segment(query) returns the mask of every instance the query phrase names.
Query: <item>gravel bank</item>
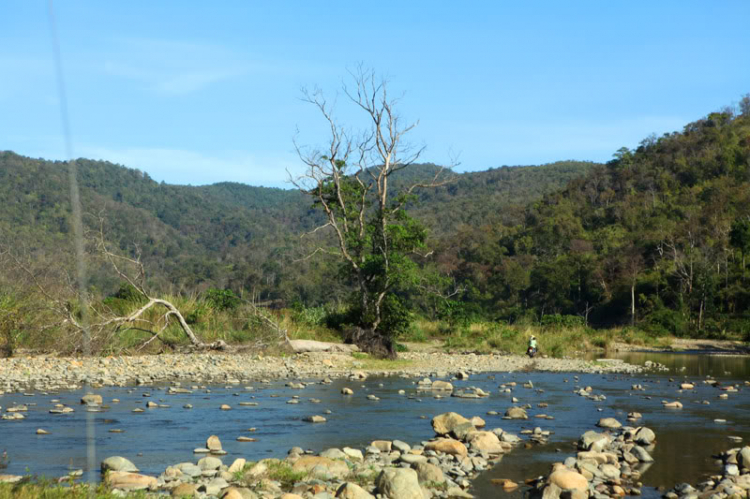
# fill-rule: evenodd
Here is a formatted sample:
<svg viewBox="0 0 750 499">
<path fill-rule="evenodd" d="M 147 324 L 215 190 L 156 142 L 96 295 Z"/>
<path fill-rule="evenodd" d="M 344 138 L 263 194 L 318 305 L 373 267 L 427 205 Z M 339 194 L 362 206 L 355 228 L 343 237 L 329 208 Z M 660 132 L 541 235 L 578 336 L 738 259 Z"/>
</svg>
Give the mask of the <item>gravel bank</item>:
<svg viewBox="0 0 750 499">
<path fill-rule="evenodd" d="M 71 358 L 46 356 L 0 359 L 0 393 L 27 390 L 74 389 L 84 384 L 95 386 L 123 386 L 137 384 L 152 384 L 176 381 L 197 381 L 221 383 L 236 383 L 264 379 L 350 376 L 353 371 L 363 371 L 370 375 L 399 375 L 424 376 L 432 373 L 453 374 L 462 371 L 469 373 L 487 372 L 540 371 L 590 373 L 639 373 L 643 368 L 615 360 L 603 360 L 598 362 L 570 359 L 531 359 L 519 356 L 406 352 L 400 355 L 399 360 L 394 362 L 382 362 L 357 359 L 348 354 L 328 353 L 307 353 L 284 357 L 265 357 L 260 355 L 207 353 L 195 354 L 171 354 L 148 356 L 123 356 L 100 358 Z"/>
</svg>

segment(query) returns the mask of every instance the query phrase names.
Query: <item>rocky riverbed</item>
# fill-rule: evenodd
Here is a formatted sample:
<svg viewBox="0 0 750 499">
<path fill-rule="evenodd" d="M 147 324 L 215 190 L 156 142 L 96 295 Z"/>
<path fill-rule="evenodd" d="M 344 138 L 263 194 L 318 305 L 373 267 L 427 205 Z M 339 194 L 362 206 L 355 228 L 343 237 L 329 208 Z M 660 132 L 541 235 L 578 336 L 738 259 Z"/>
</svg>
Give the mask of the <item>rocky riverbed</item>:
<svg viewBox="0 0 750 499">
<path fill-rule="evenodd" d="M 92 386 L 110 386 L 145 385 L 179 380 L 212 383 L 238 383 L 268 378 L 331 377 L 349 376 L 353 371 L 362 371 L 372 375 L 399 375 L 424 376 L 437 372 L 443 376 L 459 372 L 511 372 L 527 370 L 558 372 L 603 373 L 639 373 L 643 368 L 615 360 L 590 361 L 573 359 L 529 358 L 520 356 L 402 352 L 398 361 L 381 364 L 355 358 L 348 354 L 320 352 L 299 354 L 285 357 L 265 357 L 260 355 L 204 353 L 198 354 L 168 354 L 152 356 L 122 356 L 98 358 L 79 358 L 42 356 L 0 359 L 0 393 L 30 389 L 39 390 L 58 390 L 73 389 L 85 384 Z"/>
<path fill-rule="evenodd" d="M 56 460 L 70 456 L 65 435 L 77 434 L 90 416 L 97 426 L 98 458 L 103 459 L 104 481 L 116 490 L 128 491 L 143 488 L 153 493 L 207 497 L 296 497 L 325 499 L 331 497 L 486 497 L 532 490 L 549 499 L 572 496 L 605 497 L 641 493 L 654 498 L 654 491 L 640 483 L 641 464 L 651 460 L 654 431 L 642 427 L 642 416 L 665 440 L 658 448 L 674 446 L 683 437 L 669 431 L 677 420 L 688 426 L 710 421 L 750 440 L 750 436 L 736 426 L 746 421 L 720 407 L 742 408 L 743 383 L 702 379 L 673 378 L 618 361 L 594 362 L 470 354 L 406 353 L 396 362 L 375 362 L 360 355 L 320 352 L 281 357 L 211 354 L 83 359 L 40 357 L 0 360 L 2 414 L 0 432 L 19 429 L 17 438 L 8 433 L 11 455 L 25 463 L 0 481 L 20 480 L 24 464 L 33 473 L 41 449 L 59 449 Z M 532 472 L 507 473 L 519 453 L 558 460 L 551 475 L 526 483 Z M 556 454 L 599 419 L 599 430 L 581 435 L 578 454 L 565 459 Z M 562 475 L 587 484 L 577 493 L 556 479 Z M 177 438 L 183 441 L 157 459 L 153 445 L 169 445 Z M 489 475 L 494 476 L 489 489 L 474 487 Z M 628 408 L 626 427 L 613 417 L 623 413 Z M 503 467 L 494 465 L 505 456 Z"/>
<path fill-rule="evenodd" d="M 222 443 L 216 435 L 208 437 L 204 448 L 196 449 L 196 453 L 205 454 L 196 462 L 183 462 L 169 466 L 158 477 L 142 475 L 134 463 L 120 456 L 109 457 L 100 464 L 105 482 L 113 488 L 123 492 L 146 489 L 151 491 L 169 493 L 175 497 L 213 496 L 228 499 L 280 498 L 284 499 L 311 498 L 323 499 L 335 497 L 353 499 L 382 497 L 411 499 L 461 497 L 473 497 L 465 491 L 470 487 L 472 477 L 491 466 L 494 459 L 511 451 L 522 439 L 499 428 L 484 431 L 485 421 L 477 416 L 468 419 L 456 413 L 446 413 L 433 418 L 432 425 L 436 435 L 434 439 L 410 444 L 399 440 L 376 440 L 364 449 L 346 447 L 327 449 L 316 455 L 299 447 L 290 448 L 286 459 L 264 459 L 252 464 L 241 458 L 233 460 L 230 464 L 222 462 Z"/>
</svg>

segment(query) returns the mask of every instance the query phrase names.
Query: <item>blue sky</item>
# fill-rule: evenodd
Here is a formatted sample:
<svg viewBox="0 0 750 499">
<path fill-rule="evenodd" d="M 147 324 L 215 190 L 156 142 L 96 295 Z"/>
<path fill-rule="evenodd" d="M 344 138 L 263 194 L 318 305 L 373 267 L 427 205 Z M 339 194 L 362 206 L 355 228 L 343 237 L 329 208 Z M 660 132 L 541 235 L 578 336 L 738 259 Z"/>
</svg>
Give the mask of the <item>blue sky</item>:
<svg viewBox="0 0 750 499">
<path fill-rule="evenodd" d="M 405 118 L 420 121 L 411 141 L 428 146 L 423 159 L 444 164 L 452 151 L 460 153 L 460 171 L 481 170 L 502 165 L 537 164 L 564 159 L 607 161 L 620 146 L 635 147 L 646 135 L 679 130 L 687 123 L 734 102 L 750 90 L 750 2 L 745 0 L 440 2 L 180 1 L 108 2 L 57 0 L 55 9 L 68 95 L 74 155 L 107 160 L 146 171 L 154 178 L 172 183 L 202 184 L 228 180 L 257 185 L 288 187 L 286 170 L 301 170 L 291 143 L 297 129 L 301 143 L 316 145 L 325 140 L 325 127 L 314 110 L 299 99 L 301 86 L 318 86 L 333 96 L 350 68 L 361 62 L 389 78 L 391 90 L 405 93 L 400 108 Z M 7 0 L 0 5 L 0 148 L 35 157 L 65 159 L 46 0 Z M 337 110 L 342 121 L 357 121 L 341 98 Z"/>
</svg>

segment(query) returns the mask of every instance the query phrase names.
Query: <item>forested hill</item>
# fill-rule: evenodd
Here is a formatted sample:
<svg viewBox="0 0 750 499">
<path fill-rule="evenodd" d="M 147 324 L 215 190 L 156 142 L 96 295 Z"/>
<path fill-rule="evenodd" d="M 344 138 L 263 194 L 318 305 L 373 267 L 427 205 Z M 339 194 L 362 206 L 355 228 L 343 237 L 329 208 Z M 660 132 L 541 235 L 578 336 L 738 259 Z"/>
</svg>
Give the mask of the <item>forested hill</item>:
<svg viewBox="0 0 750 499">
<path fill-rule="evenodd" d="M 170 185 L 154 181 L 146 173 L 107 162 L 78 159 L 77 164 L 86 225 L 89 230 L 96 229 L 100 215 L 105 219 L 106 238 L 127 252 L 138 245 L 148 266 L 152 283 L 160 288 L 190 292 L 212 286 L 251 290 L 265 299 L 313 302 L 325 299 L 323 274 L 335 271 L 321 262 L 292 263 L 299 257 L 299 236 L 322 220 L 321 214 L 313 209 L 310 199 L 298 191 L 224 183 L 198 187 Z M 478 226 L 489 221 L 519 222 L 522 218 L 525 204 L 562 187 L 596 166 L 587 162 L 561 162 L 533 167 L 504 167 L 481 172 L 458 174 L 455 182 L 440 188 L 422 190 L 412 208 L 414 214 L 425 222 L 435 237 L 444 237 L 460 225 Z M 28 251 L 62 252 L 68 248 L 69 233 L 67 168 L 65 163 L 23 157 L 12 152 L 0 152 L 0 238 Z M 414 165 L 393 181 L 396 188 L 434 173 L 436 165 Z M 102 289 L 115 284 L 94 268 L 94 282 Z"/>
<path fill-rule="evenodd" d="M 746 267 L 750 250 L 750 105 L 737 117 L 730 111 L 711 114 L 686 126 L 683 132 L 648 138 L 636 150 L 620 149 L 609 164 L 592 168 L 586 176 L 574 180 L 564 189 L 548 194 L 531 205 L 522 224 L 490 225 L 464 233 L 448 244 L 439 258 L 467 288 L 464 303 L 509 320 L 530 317 L 578 318 L 603 325 L 637 323 L 656 332 L 718 334 L 726 331 L 750 333 L 750 276 Z"/>
<path fill-rule="evenodd" d="M 453 297 L 447 302 L 413 295 L 412 309 L 432 314 L 443 304 L 449 312 L 507 321 L 578 323 L 606 326 L 634 323 L 656 332 L 714 334 L 750 332 L 750 114 L 750 96 L 738 116 L 730 111 L 713 113 L 685 127 L 683 131 L 647 138 L 635 150 L 620 149 L 608 164 L 562 162 L 532 167 L 507 167 L 457 175 L 455 181 L 441 187 L 421 190 L 409 210 L 429 228 L 433 253 L 419 264 L 447 278 L 430 283 Z M 323 220 L 309 198 L 297 191 L 254 187 L 229 182 L 197 187 L 160 184 L 141 172 L 105 162 L 80 159 L 78 165 L 87 229 L 94 230 L 103 216 L 107 239 L 128 253 L 136 243 L 142 250 L 152 286 L 166 291 L 195 293 L 210 286 L 251 293 L 261 300 L 314 305 L 346 296 L 346 285 L 329 257 L 302 259 L 309 251 L 299 237 Z M 28 254 L 64 255 L 70 248 L 67 165 L 0 152 L 0 241 Z M 417 180 L 431 178 L 437 166 L 426 164 L 407 168 L 391 182 L 396 190 Z M 118 285 L 111 271 L 92 262 L 93 286 L 104 295 Z"/>
</svg>

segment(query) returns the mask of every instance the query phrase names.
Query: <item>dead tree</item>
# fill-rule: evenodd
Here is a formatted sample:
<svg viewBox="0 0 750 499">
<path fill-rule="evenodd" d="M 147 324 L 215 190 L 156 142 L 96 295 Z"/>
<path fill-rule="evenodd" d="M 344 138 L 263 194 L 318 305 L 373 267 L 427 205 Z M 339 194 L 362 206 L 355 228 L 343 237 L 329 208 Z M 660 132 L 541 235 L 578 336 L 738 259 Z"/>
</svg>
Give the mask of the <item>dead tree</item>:
<svg viewBox="0 0 750 499">
<path fill-rule="evenodd" d="M 415 189 L 441 186 L 451 181 L 445 174 L 450 168 L 438 168 L 432 177 L 404 188 L 398 195 L 392 195 L 390 182 L 393 175 L 411 166 L 420 158 L 425 148 L 411 146 L 404 139 L 418 123 L 403 123 L 396 110 L 398 100 L 389 96 L 386 81 L 378 79 L 374 72 L 360 68 L 352 74 L 354 87 L 344 87 L 344 94 L 364 115 L 369 125 L 362 133 L 351 133 L 337 122 L 333 113 L 333 106 L 320 91 L 303 91 L 304 100 L 314 105 L 324 118 L 330 135 L 325 147 L 318 149 L 302 148 L 294 141 L 297 152 L 306 169 L 305 174 L 289 179 L 301 191 L 310 195 L 326 215 L 326 222 L 306 235 L 325 229 L 333 233 L 334 243 L 333 247 L 319 246 L 305 258 L 321 253 L 333 255 L 341 259 L 356 285 L 360 322 L 347 338 L 366 351 L 391 358 L 396 354 L 388 331 L 381 330 L 384 301 L 398 281 L 403 254 L 413 252 L 394 241 L 404 209 Z"/>
</svg>

